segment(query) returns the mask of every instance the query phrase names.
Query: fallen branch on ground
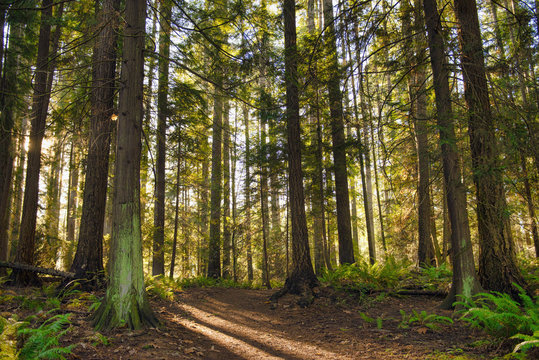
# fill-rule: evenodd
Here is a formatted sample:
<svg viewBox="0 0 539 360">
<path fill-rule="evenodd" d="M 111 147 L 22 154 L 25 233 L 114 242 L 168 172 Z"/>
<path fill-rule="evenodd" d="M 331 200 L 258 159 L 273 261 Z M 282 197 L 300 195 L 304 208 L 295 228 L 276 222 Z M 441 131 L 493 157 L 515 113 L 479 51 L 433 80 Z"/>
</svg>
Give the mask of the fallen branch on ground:
<svg viewBox="0 0 539 360">
<path fill-rule="evenodd" d="M 71 279 L 75 278 L 75 274 L 70 272 L 66 272 L 58 270 L 39 267 L 33 266 L 27 264 L 8 262 L 0 261 L 0 267 L 5 267 L 15 269 L 30 271 L 55 276 L 59 276 L 65 278 Z"/>
</svg>

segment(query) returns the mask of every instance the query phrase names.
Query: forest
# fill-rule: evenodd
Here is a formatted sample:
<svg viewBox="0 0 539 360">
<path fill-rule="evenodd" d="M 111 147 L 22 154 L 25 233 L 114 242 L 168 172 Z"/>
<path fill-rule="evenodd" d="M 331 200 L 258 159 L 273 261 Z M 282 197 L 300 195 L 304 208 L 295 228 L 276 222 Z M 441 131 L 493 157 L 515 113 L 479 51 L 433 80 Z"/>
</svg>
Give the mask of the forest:
<svg viewBox="0 0 539 360">
<path fill-rule="evenodd" d="M 539 190 L 539 2 L 535 0 L 43 0 L 0 0 L 0 359 L 388 359 L 532 359 L 539 354 L 539 238 L 536 212 Z"/>
</svg>

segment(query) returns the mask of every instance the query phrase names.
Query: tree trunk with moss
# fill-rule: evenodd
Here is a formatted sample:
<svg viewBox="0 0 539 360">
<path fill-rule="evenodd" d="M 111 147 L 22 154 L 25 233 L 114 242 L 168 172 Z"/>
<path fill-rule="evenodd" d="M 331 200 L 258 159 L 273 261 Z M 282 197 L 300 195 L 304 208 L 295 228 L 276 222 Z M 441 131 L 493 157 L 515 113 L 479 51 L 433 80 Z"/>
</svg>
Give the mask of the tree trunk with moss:
<svg viewBox="0 0 539 360">
<path fill-rule="evenodd" d="M 141 136 L 143 112 L 143 93 L 144 59 L 143 55 L 145 34 L 146 0 L 133 0 L 126 2 L 125 16 L 126 26 L 124 32 L 123 54 L 119 100 L 119 114 L 117 130 L 116 159 L 114 179 L 113 224 L 109 270 L 109 283 L 104 300 L 93 316 L 93 324 L 97 330 L 102 330 L 125 326 L 135 329 L 158 325 L 158 321 L 151 309 L 145 290 L 143 272 L 141 227 L 140 220 L 140 176 Z"/>
</svg>

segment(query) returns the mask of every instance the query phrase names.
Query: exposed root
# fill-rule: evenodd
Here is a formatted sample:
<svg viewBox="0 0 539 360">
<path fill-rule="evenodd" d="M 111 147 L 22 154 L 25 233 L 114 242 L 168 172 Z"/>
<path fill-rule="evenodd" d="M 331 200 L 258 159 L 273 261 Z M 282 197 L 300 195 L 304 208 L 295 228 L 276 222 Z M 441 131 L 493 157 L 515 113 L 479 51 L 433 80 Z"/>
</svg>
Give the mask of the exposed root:
<svg viewBox="0 0 539 360">
<path fill-rule="evenodd" d="M 271 308 L 275 309 L 277 305 L 278 299 L 282 297 L 288 293 L 300 296 L 296 304 L 303 308 L 309 306 L 314 302 L 315 296 L 314 288 L 318 287 L 319 284 L 316 276 L 294 271 L 287 279 L 282 289 L 279 290 L 270 296 Z"/>
<path fill-rule="evenodd" d="M 129 303 L 129 311 L 123 314 L 118 313 L 118 307 L 116 302 L 105 297 L 105 299 L 98 309 L 90 318 L 93 326 L 99 331 L 125 327 L 134 330 L 153 327 L 156 328 L 160 326 L 160 323 L 150 307 L 148 301 L 142 301 L 141 305 L 133 294 L 128 301 Z"/>
</svg>

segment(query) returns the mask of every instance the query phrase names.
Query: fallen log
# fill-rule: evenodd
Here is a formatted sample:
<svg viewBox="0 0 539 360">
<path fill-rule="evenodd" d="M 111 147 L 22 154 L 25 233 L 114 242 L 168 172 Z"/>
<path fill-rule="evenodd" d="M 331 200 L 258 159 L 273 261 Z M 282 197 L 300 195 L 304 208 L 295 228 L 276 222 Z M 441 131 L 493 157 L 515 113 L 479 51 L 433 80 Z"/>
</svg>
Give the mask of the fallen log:
<svg viewBox="0 0 539 360">
<path fill-rule="evenodd" d="M 61 278 L 74 279 L 75 277 L 75 273 L 61 271 L 59 270 L 45 268 L 33 266 L 27 264 L 8 262 L 0 261 L 0 267 L 5 267 L 15 269 L 30 271 L 49 275 L 63 277 Z"/>
</svg>

